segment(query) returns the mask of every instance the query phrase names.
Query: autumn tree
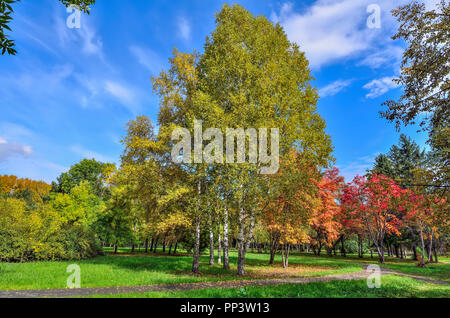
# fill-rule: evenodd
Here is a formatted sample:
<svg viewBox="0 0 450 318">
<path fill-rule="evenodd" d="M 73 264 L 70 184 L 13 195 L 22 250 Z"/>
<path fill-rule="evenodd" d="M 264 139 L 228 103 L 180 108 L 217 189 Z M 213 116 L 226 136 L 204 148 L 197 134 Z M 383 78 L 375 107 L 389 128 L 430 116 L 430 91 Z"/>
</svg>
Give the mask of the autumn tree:
<svg viewBox="0 0 450 318">
<path fill-rule="evenodd" d="M 147 116 L 138 116 L 135 120 L 131 120 L 127 125 L 127 133 L 122 142 L 125 148 L 121 160 L 121 167 L 109 180 L 116 186 L 127 186 L 127 197 L 134 199 L 132 204 L 139 208 L 139 215 L 135 215 L 137 225 L 139 225 L 140 232 L 139 236 L 144 239 L 147 251 L 150 236 L 152 240 L 150 249 L 155 251 L 159 240 L 163 241 L 163 250 L 167 243 L 174 242 L 175 245 L 184 229 L 189 228 L 180 216 L 188 205 L 187 195 L 189 191 L 184 178 L 186 174 L 172 163 L 170 153 L 170 138 L 164 127 L 160 128 L 159 134 L 155 134 L 153 124 Z M 173 221 L 180 220 L 180 225 Z"/>
<path fill-rule="evenodd" d="M 204 54 L 175 52 L 170 61 L 170 69 L 153 79 L 154 90 L 160 95 L 160 111 L 158 121 L 164 131 L 170 127 L 187 129 L 193 137 L 196 124 L 209 128 L 214 127 L 224 132 L 228 128 L 232 129 L 273 128 L 279 131 L 271 136 L 279 139 L 279 148 L 281 157 L 293 149 L 301 151 L 320 166 L 324 166 L 328 163 L 332 149 L 330 138 L 324 133 L 325 123 L 316 111 L 317 93 L 310 83 L 312 79 L 306 58 L 297 45 L 290 43 L 280 25 L 274 25 L 263 16 L 254 17 L 242 7 L 225 5 L 216 17 L 216 28 L 206 40 Z M 269 162 L 262 158 L 259 165 L 249 161 L 250 154 L 245 152 L 245 164 L 224 163 L 226 158 L 216 154 L 212 162 L 201 161 L 202 154 L 195 154 L 195 144 L 191 140 L 186 142 L 194 151 L 194 155 L 183 152 L 182 157 L 188 159 L 178 164 L 179 169 L 189 175 L 187 182 L 192 190 L 188 212 L 193 218 L 196 245 L 194 249 L 193 272 L 198 274 L 199 268 L 198 244 L 200 240 L 200 225 L 209 217 L 207 206 L 207 186 L 213 170 L 219 171 L 223 179 L 228 179 L 218 200 L 224 200 L 224 216 L 231 210 L 236 211 L 238 252 L 238 275 L 245 275 L 245 256 L 253 235 L 254 226 L 261 213 L 259 203 L 264 194 L 262 185 L 264 180 L 260 172 Z M 196 144 L 206 146 L 206 138 L 195 136 Z M 278 162 L 272 162 L 276 173 Z M 228 249 L 224 239 L 224 252 Z M 217 138 L 217 133 L 208 139 Z M 224 221 L 224 233 L 227 226 Z"/>
<path fill-rule="evenodd" d="M 50 192 L 51 186 L 45 182 L 41 181 L 37 181 L 26 178 L 19 178 L 13 175 L 0 175 L 0 194 L 11 195 L 17 194 L 18 192 L 23 191 L 28 189 L 34 191 L 38 195 L 42 197 L 46 196 Z"/>
<path fill-rule="evenodd" d="M 214 122 L 212 127 L 245 128 L 278 128 L 280 156 L 284 157 L 292 148 L 303 152 L 321 165 L 327 164 L 331 150 L 330 138 L 324 132 L 325 124 L 323 120 L 316 112 L 317 93 L 311 85 L 312 78 L 308 68 L 308 62 L 296 44 L 291 43 L 280 25 L 274 25 L 263 16 L 255 17 L 239 5 L 231 6 L 225 5 L 216 17 L 216 28 L 207 39 L 204 54 L 200 56 L 198 77 L 203 99 L 214 105 L 211 112 L 220 115 L 219 120 Z M 245 275 L 245 257 L 249 244 L 252 240 L 255 221 L 261 214 L 258 198 L 265 195 L 261 186 L 264 181 L 263 177 L 258 173 L 261 166 L 248 164 L 229 165 L 224 172 L 232 176 L 234 182 L 229 184 L 233 208 L 237 211 L 238 275 Z"/>
<path fill-rule="evenodd" d="M 180 212 L 170 214 L 166 217 L 156 224 L 156 231 L 159 235 L 163 235 L 165 239 L 164 243 L 169 245 L 169 254 L 171 254 L 172 248 L 173 246 L 175 255 L 177 247 L 179 241 L 185 236 L 186 236 L 188 232 L 192 232 L 192 226 L 191 221 L 182 211 L 178 211 Z"/>
<path fill-rule="evenodd" d="M 172 150 L 177 140 L 172 140 L 171 136 L 175 129 L 184 128 L 190 132 L 190 136 L 194 136 L 194 127 L 199 123 L 195 120 L 202 120 L 206 127 L 214 127 L 213 123 L 218 121 L 219 117 L 212 111 L 213 106 L 198 89 L 198 53 L 188 54 L 174 49 L 173 56 L 170 60 L 170 69 L 161 73 L 158 77 L 152 79 L 154 91 L 160 96 L 160 110 L 157 121 L 161 125 L 160 134 L 167 133 L 169 137 L 165 143 Z M 200 160 L 194 160 L 192 153 L 182 153 L 183 158 L 189 158 L 176 163 L 171 161 L 168 165 L 177 170 L 179 175 L 184 175 L 183 180 L 184 184 L 189 191 L 187 205 L 185 206 L 186 212 L 190 215 L 194 229 L 194 251 L 192 273 L 199 273 L 200 241 L 201 224 L 207 214 L 203 208 L 205 204 L 207 165 Z M 188 140 L 189 147 L 193 147 L 192 140 Z M 203 146 L 203 142 L 198 140 L 198 145 Z M 167 152 L 171 156 L 171 150 Z"/>
<path fill-rule="evenodd" d="M 364 224 L 368 234 L 377 249 L 380 263 L 384 263 L 384 241 L 386 234 L 397 235 L 401 235 L 399 228 L 401 224 L 401 214 L 405 213 L 407 201 L 407 196 L 408 190 L 401 189 L 393 180 L 382 175 L 373 174 L 367 178 L 357 176 L 350 185 L 344 188 L 344 192 L 342 196 L 342 203 L 346 209 L 353 211 L 354 218 L 360 218 Z"/>
<path fill-rule="evenodd" d="M 44 201 L 48 200 L 48 196 L 51 188 L 51 186 L 45 182 L 41 181 L 37 181 L 26 178 L 19 178 L 13 175 L 0 175 L 0 196 L 9 197 L 19 199 L 25 201 L 27 208 L 37 208 L 44 203 Z"/>
<path fill-rule="evenodd" d="M 59 194 L 51 193 L 45 201 L 34 199 L 31 205 L 28 197 L 22 196 L 23 192 L 30 191 L 37 194 L 31 187 L 6 196 L 0 195 L 0 261 L 20 262 L 40 260 L 60 260 L 81 259 L 95 256 L 101 253 L 97 240 L 93 231 L 93 225 L 104 206 L 102 201 L 91 191 L 89 184 L 85 182 L 73 188 L 70 194 Z M 41 184 L 31 180 L 23 179 L 23 184 Z M 47 185 L 47 191 L 51 187 Z"/>
<path fill-rule="evenodd" d="M 316 209 L 318 204 L 317 193 L 317 183 L 320 177 L 319 173 L 315 166 L 299 153 L 292 151 L 286 157 L 282 159 L 279 172 L 272 176 L 267 177 L 267 185 L 269 189 L 266 200 L 261 203 L 263 212 L 263 223 L 270 237 L 270 259 L 269 264 L 273 264 L 275 254 L 281 244 L 282 250 L 282 255 L 283 267 L 288 267 L 288 262 L 289 252 L 292 244 L 301 244 L 308 240 L 308 227 L 312 217 L 312 211 Z"/>
<path fill-rule="evenodd" d="M 380 154 L 377 158 L 371 173 L 382 174 L 396 180 L 401 188 L 410 190 L 417 195 L 422 194 L 427 198 L 431 196 L 445 200 L 448 196 L 447 192 L 448 176 L 448 167 L 442 167 L 441 154 L 434 148 L 427 152 L 423 150 L 410 138 L 401 133 L 398 145 L 393 145 L 387 154 Z M 412 222 L 408 222 L 407 225 L 399 229 L 403 236 L 391 235 L 387 234 L 386 239 L 388 248 L 393 245 L 395 254 L 398 255 L 397 250 L 399 246 L 401 252 L 405 243 L 411 245 L 414 259 L 417 259 L 416 246 L 421 245 L 420 234 L 420 229 Z M 434 244 L 444 240 L 435 238 Z M 403 253 L 400 253 L 401 258 Z"/>
<path fill-rule="evenodd" d="M 430 169 L 415 168 L 414 173 L 416 186 L 410 188 L 410 192 L 405 219 L 408 226 L 417 231 L 419 235 L 422 254 L 420 261 L 421 266 L 425 265 L 427 259 L 429 263 L 433 261 L 433 253 L 436 261 L 438 261 L 437 248 L 439 241 L 448 237 L 449 213 L 448 196 L 445 196 L 445 192 L 438 188 L 421 186 L 420 184 L 429 183 L 434 174 Z M 428 258 L 425 258 L 425 253 L 427 253 Z"/>
<path fill-rule="evenodd" d="M 344 181 L 343 177 L 339 176 L 339 170 L 335 168 L 326 171 L 318 184 L 318 193 L 319 205 L 314 210 L 310 225 L 311 229 L 310 234 L 310 243 L 312 244 L 314 253 L 319 255 L 323 246 L 330 248 L 340 235 L 341 225 L 339 218 L 341 208 L 337 201 L 340 196 L 340 191 L 343 185 Z"/>
</svg>

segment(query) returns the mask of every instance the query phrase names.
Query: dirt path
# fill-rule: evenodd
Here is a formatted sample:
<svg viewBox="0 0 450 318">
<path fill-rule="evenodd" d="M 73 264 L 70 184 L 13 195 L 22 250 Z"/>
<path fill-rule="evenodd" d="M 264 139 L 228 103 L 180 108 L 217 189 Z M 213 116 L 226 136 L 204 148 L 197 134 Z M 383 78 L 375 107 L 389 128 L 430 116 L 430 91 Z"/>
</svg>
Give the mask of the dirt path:
<svg viewBox="0 0 450 318">
<path fill-rule="evenodd" d="M 204 282 L 194 283 L 136 286 L 112 287 L 91 288 L 71 289 L 28 290 L 12 291 L 0 291 L 0 298 L 62 298 L 79 297 L 97 295 L 110 295 L 127 293 L 162 292 L 195 290 L 209 288 L 239 288 L 249 286 L 273 286 L 285 284 L 304 284 L 314 282 L 327 282 L 335 280 L 355 280 L 366 279 L 370 273 L 366 271 L 367 265 L 363 265 L 364 270 L 359 272 L 318 277 L 289 278 L 279 279 L 253 280 L 237 281 L 215 282 Z M 410 277 L 422 281 L 439 284 L 450 284 L 450 283 L 402 273 L 388 269 L 382 268 L 382 275 L 392 274 Z"/>
</svg>

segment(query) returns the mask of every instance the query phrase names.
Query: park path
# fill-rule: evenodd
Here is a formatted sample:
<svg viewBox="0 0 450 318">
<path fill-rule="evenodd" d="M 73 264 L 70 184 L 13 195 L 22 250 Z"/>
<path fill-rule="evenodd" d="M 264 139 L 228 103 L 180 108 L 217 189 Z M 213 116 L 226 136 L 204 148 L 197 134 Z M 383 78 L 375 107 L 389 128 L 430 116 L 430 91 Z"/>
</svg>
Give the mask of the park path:
<svg viewBox="0 0 450 318">
<path fill-rule="evenodd" d="M 22 290 L 0 291 L 0 298 L 65 298 L 80 297 L 98 295 L 111 295 L 127 293 L 162 292 L 195 290 L 210 288 L 238 288 L 250 286 L 274 286 L 286 284 L 305 284 L 313 282 L 327 282 L 337 280 L 354 280 L 367 279 L 371 272 L 366 271 L 367 265 L 363 265 L 363 270 L 359 272 L 333 275 L 317 277 L 287 278 L 279 279 L 252 280 L 213 282 L 204 282 L 140 286 L 107 287 L 93 288 L 69 289 L 30 290 Z M 381 268 L 381 274 L 384 275 L 392 274 L 409 277 L 426 282 L 438 284 L 450 284 L 450 283 L 442 281 L 438 281 L 418 276 L 403 273 L 384 268 Z"/>
</svg>

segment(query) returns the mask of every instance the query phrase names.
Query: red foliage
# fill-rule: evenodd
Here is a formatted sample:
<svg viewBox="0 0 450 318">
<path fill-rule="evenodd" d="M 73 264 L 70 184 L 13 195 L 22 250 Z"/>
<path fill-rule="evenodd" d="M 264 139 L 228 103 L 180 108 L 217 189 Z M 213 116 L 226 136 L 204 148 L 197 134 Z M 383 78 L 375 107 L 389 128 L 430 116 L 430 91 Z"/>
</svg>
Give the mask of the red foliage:
<svg viewBox="0 0 450 318">
<path fill-rule="evenodd" d="M 377 248 L 380 257 L 380 261 L 384 261 L 383 240 L 386 233 L 393 235 L 401 235 L 399 229 L 402 223 L 402 217 L 405 213 L 409 204 L 408 199 L 411 194 L 409 190 L 402 189 L 391 179 L 382 175 L 374 174 L 369 179 L 358 176 L 354 178 L 353 182 L 344 189 L 341 201 L 343 208 L 346 212 L 348 221 L 351 225 L 360 230 L 364 227 Z"/>
</svg>

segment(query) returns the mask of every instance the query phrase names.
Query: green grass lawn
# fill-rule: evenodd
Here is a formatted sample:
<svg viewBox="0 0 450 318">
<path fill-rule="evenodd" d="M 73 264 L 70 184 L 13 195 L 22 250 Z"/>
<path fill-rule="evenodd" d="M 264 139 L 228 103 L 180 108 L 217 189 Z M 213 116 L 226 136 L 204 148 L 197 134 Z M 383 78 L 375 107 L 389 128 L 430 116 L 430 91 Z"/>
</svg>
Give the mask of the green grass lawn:
<svg viewBox="0 0 450 318">
<path fill-rule="evenodd" d="M 381 288 L 375 288 L 371 289 L 367 287 L 366 280 L 319 282 L 304 284 L 291 284 L 275 286 L 251 287 L 228 289 L 212 288 L 208 289 L 179 292 L 156 292 L 93 296 L 92 298 L 317 298 L 395 298 L 426 298 L 430 297 L 435 298 L 446 298 L 450 297 L 450 285 L 441 285 L 419 282 L 411 278 L 392 275 L 388 275 L 381 278 Z"/>
<path fill-rule="evenodd" d="M 230 254 L 230 261 L 231 269 L 227 271 L 223 270 L 222 266 L 217 264 L 213 266 L 208 266 L 209 256 L 202 256 L 200 267 L 201 275 L 195 276 L 191 274 L 192 256 L 187 255 L 175 256 L 167 256 L 167 254 L 139 253 L 132 255 L 128 254 L 126 250 L 121 250 L 118 255 L 109 254 L 88 260 L 64 262 L 4 263 L 0 263 L 0 290 L 44 289 L 65 288 L 68 275 L 66 271 L 68 264 L 78 264 L 81 269 L 81 287 L 139 286 L 143 285 L 213 281 L 221 281 L 243 279 L 256 279 L 267 278 L 281 275 L 283 277 L 318 276 L 360 271 L 362 266 L 337 259 L 317 258 L 312 258 L 308 256 L 290 256 L 290 269 L 287 273 L 283 273 L 280 256 L 276 257 L 276 267 L 268 266 L 268 254 L 248 254 L 246 262 L 248 275 L 244 278 L 236 276 L 237 255 L 233 250 Z"/>
<path fill-rule="evenodd" d="M 427 264 L 424 268 L 416 266 L 416 263 L 412 263 L 407 261 L 401 261 L 393 260 L 386 263 L 385 267 L 398 271 L 410 274 L 427 277 L 434 279 L 443 281 L 450 282 L 450 258 L 441 257 L 438 264 L 433 263 Z"/>
<path fill-rule="evenodd" d="M 344 257 L 316 257 L 309 254 L 292 254 L 289 259 L 289 270 L 284 270 L 281 266 L 281 257 L 277 255 L 275 266 L 268 266 L 269 255 L 265 254 L 248 253 L 246 262 L 247 276 L 243 278 L 236 275 L 237 254 L 233 250 L 230 254 L 231 269 L 227 271 L 223 270 L 221 265 L 208 266 L 209 256 L 201 256 L 201 275 L 195 276 L 190 274 L 192 263 L 192 256 L 186 255 L 169 256 L 165 254 L 141 253 L 130 254 L 128 249 L 121 249 L 118 255 L 109 254 L 88 260 L 67 262 L 4 263 L 0 263 L 0 290 L 47 289 L 66 287 L 66 280 L 69 275 L 66 271 L 68 264 L 78 264 L 81 268 L 81 287 L 137 286 L 142 285 L 234 280 L 243 279 L 256 279 L 288 277 L 321 276 L 361 271 L 361 263 L 377 262 L 375 258 L 368 258 L 360 259 L 354 256 Z M 405 272 L 422 275 L 442 280 L 448 280 L 450 275 L 450 259 L 441 257 L 441 263 L 429 265 L 426 269 L 418 268 L 412 260 L 388 260 L 385 266 Z"/>
</svg>

